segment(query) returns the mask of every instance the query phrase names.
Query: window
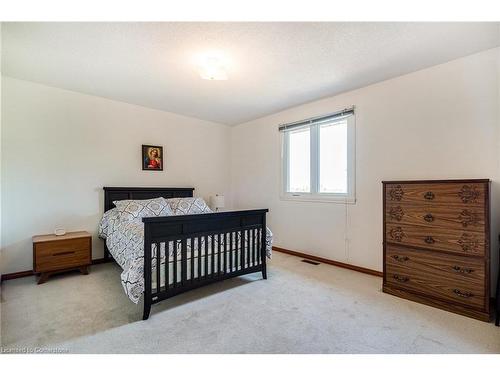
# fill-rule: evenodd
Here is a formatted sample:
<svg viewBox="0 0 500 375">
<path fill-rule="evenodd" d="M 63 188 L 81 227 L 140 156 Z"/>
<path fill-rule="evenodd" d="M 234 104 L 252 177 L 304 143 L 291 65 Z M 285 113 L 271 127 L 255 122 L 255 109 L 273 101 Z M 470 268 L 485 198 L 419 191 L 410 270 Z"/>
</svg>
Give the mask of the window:
<svg viewBox="0 0 500 375">
<path fill-rule="evenodd" d="M 349 109 L 332 115 L 280 126 L 280 130 L 282 134 L 282 198 L 296 200 L 331 201 L 354 203 L 355 199 L 355 132 L 354 109 Z"/>
</svg>

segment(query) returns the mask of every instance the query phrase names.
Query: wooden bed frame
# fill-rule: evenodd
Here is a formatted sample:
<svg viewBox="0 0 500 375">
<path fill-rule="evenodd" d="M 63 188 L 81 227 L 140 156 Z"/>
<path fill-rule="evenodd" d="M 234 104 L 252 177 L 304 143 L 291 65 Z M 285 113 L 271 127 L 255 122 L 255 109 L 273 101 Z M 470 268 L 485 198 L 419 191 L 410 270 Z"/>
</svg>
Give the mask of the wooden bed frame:
<svg viewBox="0 0 500 375">
<path fill-rule="evenodd" d="M 144 226 L 144 301 L 143 320 L 148 319 L 152 305 L 173 296 L 211 283 L 255 272 L 262 272 L 262 276 L 266 280 L 266 214 L 269 209 L 256 209 L 252 210 L 220 212 L 204 214 L 169 216 L 143 218 Z M 113 201 L 129 199 L 148 199 L 160 197 L 168 198 L 183 197 L 192 197 L 194 188 L 118 187 L 104 187 L 104 212 L 114 207 Z M 171 243 L 175 246 L 180 244 L 180 255 L 175 250 L 171 261 L 168 256 L 164 265 L 153 270 L 152 263 L 156 252 L 156 262 L 160 264 L 160 252 L 154 249 L 165 248 Z M 109 260 L 110 254 L 105 243 L 104 257 Z M 162 287 L 160 280 L 168 280 Z M 161 288 L 152 287 L 154 282 Z M 212 246 L 207 246 L 210 238 Z M 191 244 L 191 252 L 186 248 Z M 201 240 L 205 243 L 199 246 Z"/>
</svg>

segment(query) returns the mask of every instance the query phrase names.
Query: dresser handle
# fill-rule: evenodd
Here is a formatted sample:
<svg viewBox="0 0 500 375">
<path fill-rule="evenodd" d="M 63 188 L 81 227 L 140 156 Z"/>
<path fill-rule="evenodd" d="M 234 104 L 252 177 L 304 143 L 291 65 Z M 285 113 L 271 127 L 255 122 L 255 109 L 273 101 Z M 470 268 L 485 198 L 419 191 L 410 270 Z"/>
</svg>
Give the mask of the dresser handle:
<svg viewBox="0 0 500 375">
<path fill-rule="evenodd" d="M 393 255 L 392 258 L 399 262 L 405 262 L 409 260 L 410 258 L 406 256 L 401 257 L 397 255 Z"/>
<path fill-rule="evenodd" d="M 424 240 L 427 244 L 431 244 L 435 243 L 435 241 L 432 236 L 427 236 Z"/>
<path fill-rule="evenodd" d="M 457 289 L 454 289 L 453 292 L 457 295 L 464 298 L 469 298 L 474 296 L 474 294 L 470 292 L 463 292 Z"/>
<path fill-rule="evenodd" d="M 76 252 L 74 251 L 64 251 L 66 252 L 55 253 L 51 255 L 53 256 L 57 256 L 66 255 L 73 254 Z"/>
<path fill-rule="evenodd" d="M 409 277 L 405 276 L 402 276 L 395 274 L 394 273 L 393 277 L 396 281 L 403 282 L 408 282 L 410 280 Z"/>
<path fill-rule="evenodd" d="M 430 192 L 426 192 L 424 195 L 424 198 L 427 200 L 433 200 L 435 197 L 434 193 L 429 191 Z"/>
<path fill-rule="evenodd" d="M 464 274 L 465 273 L 469 274 L 473 272 L 473 269 L 467 268 L 463 268 L 459 266 L 454 266 L 452 267 L 455 272 Z"/>
<path fill-rule="evenodd" d="M 424 220 L 427 222 L 433 222 L 434 220 L 434 216 L 431 214 L 429 213 L 424 216 Z"/>
</svg>

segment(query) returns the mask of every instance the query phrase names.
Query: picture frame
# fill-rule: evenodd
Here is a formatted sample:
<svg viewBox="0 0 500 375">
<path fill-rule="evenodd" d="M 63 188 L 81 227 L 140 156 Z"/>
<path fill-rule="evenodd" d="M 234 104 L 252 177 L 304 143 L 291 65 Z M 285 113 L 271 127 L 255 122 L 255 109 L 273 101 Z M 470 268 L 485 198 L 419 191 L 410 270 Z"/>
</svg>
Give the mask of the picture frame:
<svg viewBox="0 0 500 375">
<path fill-rule="evenodd" d="M 150 145 L 142 145 L 142 170 L 153 171 L 163 171 L 164 165 L 164 155 L 162 146 Z"/>
</svg>

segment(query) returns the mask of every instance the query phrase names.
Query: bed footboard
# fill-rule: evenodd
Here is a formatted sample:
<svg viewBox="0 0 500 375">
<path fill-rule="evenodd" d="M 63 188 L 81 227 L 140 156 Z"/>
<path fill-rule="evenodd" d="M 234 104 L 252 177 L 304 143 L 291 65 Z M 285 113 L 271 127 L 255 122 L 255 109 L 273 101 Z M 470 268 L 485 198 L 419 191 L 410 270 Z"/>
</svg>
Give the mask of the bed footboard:
<svg viewBox="0 0 500 375">
<path fill-rule="evenodd" d="M 246 274 L 262 271 L 263 278 L 267 279 L 266 268 L 266 217 L 267 209 L 221 212 L 202 214 L 144 218 L 144 305 L 143 320 L 149 319 L 151 305 L 173 296 L 211 283 Z"/>
</svg>

